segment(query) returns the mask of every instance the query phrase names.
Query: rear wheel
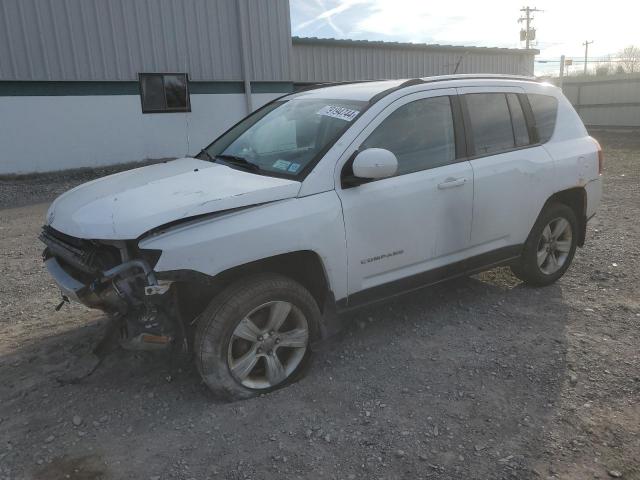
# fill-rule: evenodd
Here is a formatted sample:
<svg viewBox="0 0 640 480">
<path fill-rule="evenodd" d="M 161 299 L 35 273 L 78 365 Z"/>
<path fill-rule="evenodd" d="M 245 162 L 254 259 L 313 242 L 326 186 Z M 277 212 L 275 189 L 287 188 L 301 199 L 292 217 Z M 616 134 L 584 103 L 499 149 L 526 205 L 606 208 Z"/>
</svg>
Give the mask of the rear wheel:
<svg viewBox="0 0 640 480">
<path fill-rule="evenodd" d="M 229 400 L 247 398 L 279 388 L 298 378 L 308 362 L 310 354 L 310 343 L 317 337 L 320 314 L 317 304 L 309 292 L 296 282 L 284 276 L 273 274 L 263 274 L 244 279 L 232 285 L 215 298 L 203 314 L 197 327 L 195 345 L 197 367 L 208 387 L 218 396 Z"/>
<path fill-rule="evenodd" d="M 577 245 L 578 222 L 575 213 L 569 206 L 559 203 L 553 203 L 546 207 L 536 222 L 525 244 L 522 255 L 518 263 L 512 267 L 513 274 L 528 284 L 539 286 L 549 285 L 557 280 L 564 274 L 571 264 Z"/>
</svg>

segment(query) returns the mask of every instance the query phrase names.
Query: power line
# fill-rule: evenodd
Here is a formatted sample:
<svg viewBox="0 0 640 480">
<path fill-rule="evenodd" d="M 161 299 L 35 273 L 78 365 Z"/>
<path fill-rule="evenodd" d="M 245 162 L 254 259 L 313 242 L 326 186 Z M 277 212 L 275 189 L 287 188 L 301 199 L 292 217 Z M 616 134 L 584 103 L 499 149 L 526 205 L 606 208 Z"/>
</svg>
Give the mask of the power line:
<svg viewBox="0 0 640 480">
<path fill-rule="evenodd" d="M 611 63 L 626 62 L 626 60 L 616 59 L 590 59 L 585 63 Z M 536 59 L 534 63 L 560 63 L 560 60 L 550 60 Z M 569 58 L 566 60 L 571 60 L 575 63 L 579 63 L 582 64 L 586 62 L 582 59 Z"/>
<path fill-rule="evenodd" d="M 531 27 L 531 21 L 535 18 L 531 14 L 535 12 L 543 12 L 543 10 L 540 10 L 535 7 L 532 8 L 527 6 L 520 9 L 521 12 L 524 12 L 524 16 L 522 16 L 518 19 L 518 23 L 525 22 L 525 28 L 520 30 L 520 40 L 525 42 L 526 49 L 530 49 L 530 42 L 535 39 L 536 34 L 535 29 Z"/>
</svg>

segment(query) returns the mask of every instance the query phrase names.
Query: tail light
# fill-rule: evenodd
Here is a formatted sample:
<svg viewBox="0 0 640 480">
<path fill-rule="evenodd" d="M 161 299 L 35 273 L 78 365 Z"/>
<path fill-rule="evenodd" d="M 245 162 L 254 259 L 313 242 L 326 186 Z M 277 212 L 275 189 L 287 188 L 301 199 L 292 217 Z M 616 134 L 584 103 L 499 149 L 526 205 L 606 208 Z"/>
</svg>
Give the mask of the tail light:
<svg viewBox="0 0 640 480">
<path fill-rule="evenodd" d="M 604 154 L 601 146 L 598 141 L 594 139 L 597 148 L 598 162 L 598 172 L 601 176 L 603 172 L 604 162 Z"/>
</svg>

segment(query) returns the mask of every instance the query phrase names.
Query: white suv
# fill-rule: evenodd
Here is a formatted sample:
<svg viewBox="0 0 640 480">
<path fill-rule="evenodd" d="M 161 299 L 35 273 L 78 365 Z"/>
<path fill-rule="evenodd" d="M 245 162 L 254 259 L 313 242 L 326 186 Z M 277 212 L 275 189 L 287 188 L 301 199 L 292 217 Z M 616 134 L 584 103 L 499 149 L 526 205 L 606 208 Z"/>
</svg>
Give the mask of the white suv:
<svg viewBox="0 0 640 480">
<path fill-rule="evenodd" d="M 535 286 L 549 285 L 563 275 L 585 238 L 586 222 L 594 215 L 601 198 L 602 152 L 559 89 L 526 77 L 457 75 L 422 79 L 367 82 L 327 86 L 288 95 L 271 102 L 229 129 L 195 158 L 185 158 L 120 173 L 82 185 L 62 195 L 51 205 L 42 235 L 45 263 L 66 297 L 105 311 L 122 323 L 128 348 L 178 347 L 193 351 L 203 379 L 216 394 L 228 398 L 245 398 L 282 386 L 298 376 L 308 359 L 312 342 L 326 335 L 337 313 L 444 280 L 507 264 L 520 279 Z"/>
</svg>

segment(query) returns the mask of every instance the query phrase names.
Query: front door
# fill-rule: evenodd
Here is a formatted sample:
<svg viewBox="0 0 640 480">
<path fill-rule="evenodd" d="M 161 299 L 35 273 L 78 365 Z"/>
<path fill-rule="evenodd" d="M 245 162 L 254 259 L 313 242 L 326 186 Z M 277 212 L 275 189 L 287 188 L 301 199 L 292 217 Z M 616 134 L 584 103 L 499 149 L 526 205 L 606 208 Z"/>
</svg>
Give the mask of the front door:
<svg viewBox="0 0 640 480">
<path fill-rule="evenodd" d="M 341 158 L 342 165 L 353 158 L 353 152 L 371 148 L 384 148 L 393 152 L 398 160 L 398 171 L 395 176 L 352 187 L 341 187 L 338 179 L 337 191 L 342 203 L 345 225 L 348 256 L 348 288 L 352 305 L 353 294 L 378 287 L 384 290 L 374 296 L 394 294 L 394 289 L 380 286 L 394 282 L 394 286 L 411 288 L 419 283 L 420 274 L 463 258 L 469 245 L 473 204 L 473 173 L 469 162 L 459 159 L 457 154 L 451 96 L 457 93 L 452 89 L 410 94 L 389 105 L 372 123 L 368 125 Z"/>
</svg>

